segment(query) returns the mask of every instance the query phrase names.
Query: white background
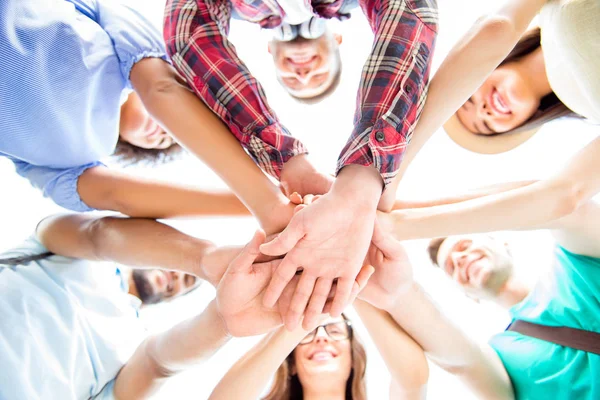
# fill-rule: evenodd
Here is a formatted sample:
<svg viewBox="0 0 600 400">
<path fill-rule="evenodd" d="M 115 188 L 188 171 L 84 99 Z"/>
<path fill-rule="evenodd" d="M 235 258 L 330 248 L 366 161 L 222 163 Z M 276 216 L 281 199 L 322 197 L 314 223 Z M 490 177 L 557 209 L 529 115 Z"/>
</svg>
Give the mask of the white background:
<svg viewBox="0 0 600 400">
<path fill-rule="evenodd" d="M 441 130 L 432 138 L 415 161 L 400 188 L 397 196 L 413 198 L 460 191 L 464 189 L 499 182 L 546 177 L 558 169 L 572 155 L 598 133 L 598 128 L 579 121 L 558 121 L 546 126 L 531 140 L 511 152 L 493 156 L 476 155 L 458 147 Z M 263 84 L 270 102 L 285 125 L 309 147 L 313 161 L 323 170 L 332 171 L 339 152 L 352 129 L 352 119 L 360 71 L 372 44 L 372 34 L 360 10 L 356 10 L 350 20 L 335 26 L 344 35 L 341 50 L 343 65 L 342 82 L 336 93 L 317 105 L 298 104 L 285 94 L 276 81 L 264 34 L 254 25 L 237 21 L 232 24 L 231 38 L 242 58 Z M 425 251 L 426 241 L 415 241 L 406 244 L 418 279 L 433 295 L 446 312 L 477 340 L 484 342 L 494 333 L 503 330 L 507 321 L 507 313 L 490 304 L 476 304 L 463 295 L 428 263 Z M 0 159 L 1 188 L 0 205 L 0 251 L 16 245 L 31 233 L 40 219 L 60 209 L 48 200 L 15 173 L 10 162 Z M 172 379 L 155 398 L 161 399 L 205 399 L 223 374 L 258 338 L 232 341 L 208 363 L 189 370 Z M 473 0 L 440 1 L 440 30 L 433 67 L 438 65 L 452 45 L 477 17 L 495 4 Z M 517 273 L 530 283 L 549 266 L 551 239 L 546 232 L 512 233 L 501 234 L 510 244 L 517 263 Z M 177 221 L 172 224 L 188 233 L 225 245 L 246 243 L 257 226 L 251 218 L 184 221 Z M 169 304 L 145 310 L 143 317 L 150 332 L 160 331 L 201 311 L 215 293 L 206 285 L 193 294 Z M 148 176 L 184 182 L 208 188 L 225 187 L 213 173 L 196 160 L 185 158 L 169 165 L 135 172 Z M 368 350 L 367 378 L 369 398 L 376 400 L 388 398 L 389 376 L 380 356 L 353 312 L 349 311 Z M 473 398 L 457 381 L 432 365 L 428 392 L 431 399 L 459 398 L 466 399 Z M 132 0 L 147 9 L 148 15 L 160 25 L 162 10 L 162 1 Z"/>
</svg>

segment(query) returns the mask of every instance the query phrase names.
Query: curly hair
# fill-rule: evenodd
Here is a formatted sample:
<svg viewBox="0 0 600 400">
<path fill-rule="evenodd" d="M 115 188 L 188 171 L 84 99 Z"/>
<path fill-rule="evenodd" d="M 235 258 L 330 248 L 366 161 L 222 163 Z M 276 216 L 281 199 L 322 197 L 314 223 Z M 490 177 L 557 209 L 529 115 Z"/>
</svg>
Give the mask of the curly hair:
<svg viewBox="0 0 600 400">
<path fill-rule="evenodd" d="M 180 157 L 183 153 L 183 147 L 177 143 L 174 143 L 169 147 L 165 149 L 148 149 L 136 146 L 124 141 L 119 138 L 115 151 L 112 156 L 115 158 L 118 163 L 125 167 L 135 165 L 155 166 L 169 162 L 170 162 Z"/>
</svg>

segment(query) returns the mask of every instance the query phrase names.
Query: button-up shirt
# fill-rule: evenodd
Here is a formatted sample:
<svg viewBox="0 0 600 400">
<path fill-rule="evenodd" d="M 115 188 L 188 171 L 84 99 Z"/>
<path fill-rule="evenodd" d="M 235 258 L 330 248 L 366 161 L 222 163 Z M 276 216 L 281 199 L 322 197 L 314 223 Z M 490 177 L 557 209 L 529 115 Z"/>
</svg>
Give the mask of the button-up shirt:
<svg viewBox="0 0 600 400">
<path fill-rule="evenodd" d="M 113 388 L 118 373 L 131 357 L 146 336 L 146 330 L 137 316 L 141 301 L 128 293 L 128 285 L 118 268 L 112 263 L 93 262 L 54 255 L 45 259 L 9 268 L 0 265 L 0 393 L 0 399 L 22 400 L 45 399 L 77 400 L 81 399 L 114 400 Z M 0 258 L 28 256 L 44 253 L 48 251 L 34 236 L 18 247 L 0 255 Z"/>
<path fill-rule="evenodd" d="M 168 52 L 175 66 L 199 96 L 225 123 L 264 171 L 278 179 L 284 163 L 293 156 L 307 152 L 303 144 L 292 136 L 279 120 L 267 102 L 263 89 L 239 58 L 227 37 L 232 10 L 242 19 L 259 24 L 264 28 L 275 28 L 282 24 L 285 13 L 275 0 L 168 0 L 166 8 L 164 34 Z M 437 27 L 437 11 L 435 0 L 361 0 L 360 5 L 375 35 L 372 51 L 363 69 L 358 96 L 353 130 L 339 157 L 337 171 L 350 163 L 378 168 L 385 184 L 389 183 L 397 174 L 403 155 L 424 105 Z M 305 0 L 317 17 L 343 19 L 349 17 L 343 11 L 344 0 Z"/>
<path fill-rule="evenodd" d="M 98 160 L 113 154 L 119 135 L 120 106 L 130 86 L 129 74 L 133 64 L 145 57 L 167 58 L 163 40 L 158 29 L 137 11 L 124 4 L 122 0 L 0 0 L 0 156 L 6 156 L 14 162 L 18 173 L 26 178 L 60 206 L 77 211 L 86 211 L 91 209 L 81 201 L 77 191 L 77 179 L 87 169 L 101 164 Z"/>
</svg>

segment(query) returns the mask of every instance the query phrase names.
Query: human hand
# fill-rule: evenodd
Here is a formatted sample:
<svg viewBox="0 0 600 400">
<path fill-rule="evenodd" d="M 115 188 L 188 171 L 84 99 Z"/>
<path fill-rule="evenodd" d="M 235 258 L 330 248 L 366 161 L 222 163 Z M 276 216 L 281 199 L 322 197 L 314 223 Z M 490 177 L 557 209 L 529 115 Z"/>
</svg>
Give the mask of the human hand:
<svg viewBox="0 0 600 400">
<path fill-rule="evenodd" d="M 276 260 L 264 263 L 255 263 L 256 258 L 260 255 L 259 247 L 265 240 L 265 233 L 259 230 L 250 242 L 231 263 L 218 284 L 216 300 L 217 308 L 229 334 L 236 337 L 258 335 L 266 332 L 282 324 L 282 320 L 279 312 L 276 308 L 263 306 L 261 297 L 270 280 L 273 271 L 281 260 Z"/>
<path fill-rule="evenodd" d="M 407 287 L 413 280 L 412 268 L 404 248 L 401 243 L 397 241 L 387 232 L 382 227 L 380 222 L 376 220 L 372 242 L 364 262 L 374 267 L 375 271 L 365 288 L 359 293 L 358 298 L 362 299 L 383 310 L 387 310 L 394 305 L 397 297 L 402 292 L 402 288 Z"/>
<path fill-rule="evenodd" d="M 321 173 L 312 165 L 308 159 L 307 155 L 304 154 L 293 157 L 284 164 L 280 177 L 280 183 L 283 191 L 286 196 L 290 196 L 294 191 L 301 195 L 312 194 L 323 194 L 329 191 L 334 181 L 333 176 Z"/>
<path fill-rule="evenodd" d="M 286 327 L 291 330 L 295 327 L 306 309 L 304 321 L 305 327 L 311 325 L 323 310 L 334 280 L 337 280 L 335 296 L 331 305 L 331 315 L 335 317 L 340 315 L 343 310 L 355 297 L 360 289 L 357 277 L 360 270 L 370 242 L 375 216 L 375 209 L 381 189 L 380 181 L 363 181 L 360 174 L 347 176 L 352 179 L 353 185 L 346 186 L 339 178 L 331 192 L 324 195 L 315 203 L 305 207 L 296 213 L 286 228 L 277 238 L 261 247 L 262 253 L 270 255 L 281 255 L 287 253 L 282 262 L 275 271 L 264 297 L 264 304 L 271 307 L 276 303 L 287 284 L 295 275 L 297 270 L 302 269 L 302 274 L 289 307 L 284 317 Z M 356 184 L 364 189 L 365 195 L 356 200 Z M 369 188 L 376 196 L 368 196 Z"/>
</svg>

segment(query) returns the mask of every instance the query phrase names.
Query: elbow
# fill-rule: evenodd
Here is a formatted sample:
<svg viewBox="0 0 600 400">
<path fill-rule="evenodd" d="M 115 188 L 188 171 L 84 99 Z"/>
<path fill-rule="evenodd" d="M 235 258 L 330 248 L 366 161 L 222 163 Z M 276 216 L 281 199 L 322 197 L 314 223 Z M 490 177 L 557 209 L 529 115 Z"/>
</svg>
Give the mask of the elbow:
<svg viewBox="0 0 600 400">
<path fill-rule="evenodd" d="M 553 219 L 557 219 L 571 214 L 579 209 L 584 204 L 588 201 L 591 196 L 588 193 L 584 184 L 573 182 L 555 182 L 550 185 L 553 198 L 557 199 L 557 200 L 554 206 L 553 215 Z"/>
<path fill-rule="evenodd" d="M 477 38 L 484 43 L 510 43 L 511 45 L 509 51 L 518 40 L 520 36 L 518 28 L 513 20 L 507 17 L 500 15 L 487 15 L 479 18 L 475 23 L 473 27 L 473 37 Z M 504 46 L 490 46 L 491 49 L 497 49 L 498 52 L 502 52 L 501 56 L 505 56 L 507 51 Z"/>
</svg>

